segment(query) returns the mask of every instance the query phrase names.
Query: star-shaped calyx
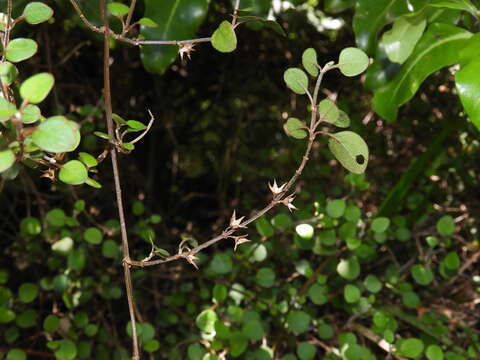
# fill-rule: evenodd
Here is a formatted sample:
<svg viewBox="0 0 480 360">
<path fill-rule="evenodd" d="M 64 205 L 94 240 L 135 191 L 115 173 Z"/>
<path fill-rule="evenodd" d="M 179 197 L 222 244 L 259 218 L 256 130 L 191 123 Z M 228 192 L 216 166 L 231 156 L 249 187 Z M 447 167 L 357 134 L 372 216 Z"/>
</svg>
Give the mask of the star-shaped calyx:
<svg viewBox="0 0 480 360">
<path fill-rule="evenodd" d="M 290 212 L 293 210 L 298 210 L 292 203 L 294 199 L 295 198 L 293 194 L 286 197 L 282 200 L 280 202 L 286 206 L 289 210 Z"/>
<path fill-rule="evenodd" d="M 286 183 L 285 183 L 279 187 L 276 182 L 276 180 L 274 180 L 273 185 L 269 183 L 268 185 L 270 190 L 275 198 L 277 196 L 282 193 L 283 193 L 286 185 Z"/>
<path fill-rule="evenodd" d="M 194 43 L 187 43 L 183 44 L 179 44 L 179 48 L 178 52 L 180 56 L 182 61 L 186 60 L 183 58 L 187 57 L 190 61 L 191 57 L 190 53 L 196 50 L 194 49 L 193 49 L 195 45 Z"/>
<path fill-rule="evenodd" d="M 233 229 L 243 228 L 246 227 L 241 225 L 242 220 L 243 222 L 244 216 L 241 217 L 237 219 L 236 216 L 236 212 L 235 209 L 230 220 L 229 228 Z"/>
</svg>

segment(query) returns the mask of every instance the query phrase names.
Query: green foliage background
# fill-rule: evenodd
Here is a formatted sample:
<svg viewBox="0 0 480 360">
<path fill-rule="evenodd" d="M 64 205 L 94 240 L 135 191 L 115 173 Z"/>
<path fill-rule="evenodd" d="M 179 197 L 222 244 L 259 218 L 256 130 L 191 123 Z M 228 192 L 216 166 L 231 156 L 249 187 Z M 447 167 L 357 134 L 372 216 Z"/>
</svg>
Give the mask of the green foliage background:
<svg viewBox="0 0 480 360">
<path fill-rule="evenodd" d="M 265 24 L 251 23 L 236 29 L 237 47 L 233 53 L 216 52 L 209 43 L 196 45 L 188 62 L 178 59 L 176 46 L 136 48 L 111 40 L 113 109 L 124 118 L 147 122 L 147 108 L 157 117 L 151 130 L 130 154 L 119 157 L 132 258 L 142 259 L 149 255 L 152 243 L 173 255 L 181 244 L 202 243 L 226 227 L 234 209 L 242 217 L 270 202 L 269 182 L 288 180 L 301 160 L 305 142 L 287 136 L 282 128 L 288 117 L 308 118 L 308 98 L 290 92 L 282 79 L 285 69 L 299 66 L 304 49 L 316 48 L 320 65 L 337 58 L 343 47 L 361 46 L 375 61 L 363 78 L 349 78 L 328 73 L 321 90 L 351 117 L 351 128 L 365 139 L 371 154 L 366 174 L 349 174 L 329 152 L 327 137 L 318 141 L 298 185 L 294 212 L 279 208 L 259 219 L 248 231 L 251 242 L 239 245 L 236 252 L 230 239 L 199 254 L 199 271 L 186 262 L 174 262 L 147 269 L 132 269 L 141 345 L 145 359 L 368 359 L 401 358 L 438 360 L 477 359 L 480 352 L 478 305 L 479 294 L 478 187 L 479 183 L 478 102 L 478 1 L 342 1 L 288 1 L 273 13 L 288 36 L 282 37 Z M 74 186 L 39 176 L 47 168 L 29 163 L 13 165 L 17 172 L 3 172 L 1 181 L 0 320 L 0 358 L 125 359 L 130 357 L 129 318 L 124 288 L 119 230 L 109 162 L 94 163 L 88 170 L 89 185 Z M 100 155 L 107 143 L 93 132 L 106 132 L 102 111 L 102 44 L 97 34 L 89 33 L 67 1 L 45 1 L 55 12 L 49 21 L 35 26 L 19 22 L 11 37 L 34 39 L 39 49 L 17 64 L 19 76 L 12 86 L 22 99 L 22 84 L 32 75 L 49 72 L 56 82 L 46 99 L 38 104 L 42 114 L 62 115 L 61 127 L 71 120 L 78 124 L 82 139 L 74 155 L 68 151 L 63 162 Z M 134 18 L 152 17 L 161 27 L 141 30 L 144 35 L 185 38 L 210 36 L 224 20 L 231 21 L 232 3 L 196 1 L 198 18 L 170 23 L 172 27 L 161 33 L 167 8 L 156 15 L 156 1 L 139 1 Z M 96 1 L 81 1 L 82 8 L 92 24 L 101 24 Z M 271 9 L 270 1 L 250 1 L 251 15 L 266 17 Z M 387 47 L 402 37 L 402 31 L 410 31 L 407 44 L 392 56 Z M 7 149 L 10 124 L 2 120 L 1 150 Z M 14 18 L 22 13 L 28 1 L 14 1 Z M 112 17 L 112 28 L 121 26 L 117 19 Z M 3 12 L 7 1 L 0 1 Z"/>
</svg>

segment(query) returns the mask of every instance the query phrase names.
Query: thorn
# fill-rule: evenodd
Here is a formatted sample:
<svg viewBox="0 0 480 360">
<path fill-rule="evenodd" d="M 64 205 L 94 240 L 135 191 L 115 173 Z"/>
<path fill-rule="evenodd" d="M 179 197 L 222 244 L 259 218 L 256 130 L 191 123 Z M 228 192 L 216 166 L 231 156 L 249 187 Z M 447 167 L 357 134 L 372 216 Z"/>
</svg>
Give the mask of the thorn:
<svg viewBox="0 0 480 360">
<path fill-rule="evenodd" d="M 235 236 L 234 239 L 235 243 L 234 247 L 234 251 L 236 251 L 238 245 L 243 244 L 241 243 L 251 242 L 249 241 L 251 240 L 247 239 L 247 235 L 238 235 L 240 236 Z"/>
<path fill-rule="evenodd" d="M 235 229 L 243 227 L 245 227 L 246 226 L 241 226 L 241 223 L 244 218 L 244 216 L 238 219 L 236 219 L 236 212 L 234 209 L 232 216 L 230 220 L 230 228 Z"/>
<path fill-rule="evenodd" d="M 188 254 L 185 258 L 187 261 L 188 262 L 192 265 L 198 270 L 199 269 L 198 266 L 195 261 L 198 260 L 198 257 L 194 256 L 196 255 L 191 254 L 189 256 Z"/>
<path fill-rule="evenodd" d="M 278 186 L 276 182 L 276 180 L 275 179 L 272 186 L 270 183 L 268 185 L 270 190 L 275 197 L 283 192 L 286 185 L 286 183 L 285 183 L 279 187 Z"/>
<path fill-rule="evenodd" d="M 178 52 L 180 56 L 182 61 L 186 60 L 183 58 L 186 57 L 187 57 L 190 61 L 191 57 L 190 53 L 196 50 L 192 48 L 196 45 L 193 43 L 187 43 L 185 44 L 179 44 L 179 48 Z"/>
</svg>

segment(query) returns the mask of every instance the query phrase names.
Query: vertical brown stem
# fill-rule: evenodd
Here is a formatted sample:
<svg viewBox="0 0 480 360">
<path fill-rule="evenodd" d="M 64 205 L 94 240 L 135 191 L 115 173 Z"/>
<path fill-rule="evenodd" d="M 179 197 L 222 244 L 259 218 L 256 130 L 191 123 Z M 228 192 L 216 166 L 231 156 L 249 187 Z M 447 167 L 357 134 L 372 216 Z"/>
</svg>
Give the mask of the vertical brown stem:
<svg viewBox="0 0 480 360">
<path fill-rule="evenodd" d="M 116 148 L 111 145 L 110 152 L 115 188 L 115 192 L 120 224 L 123 254 L 124 259 L 123 263 L 124 271 L 125 284 L 132 329 L 133 348 L 132 359 L 139 360 L 140 358 L 136 328 L 136 322 L 134 308 L 133 290 L 130 265 L 128 263 L 130 259 L 129 252 L 128 238 L 125 219 L 121 187 L 118 164 Z M 110 58 L 109 38 L 110 32 L 108 21 L 108 16 L 105 3 L 105 0 L 99 0 L 104 29 L 104 56 L 103 61 L 104 83 L 104 106 L 107 124 L 108 134 L 114 138 L 114 132 L 112 116 L 112 110 L 109 66 Z"/>
</svg>

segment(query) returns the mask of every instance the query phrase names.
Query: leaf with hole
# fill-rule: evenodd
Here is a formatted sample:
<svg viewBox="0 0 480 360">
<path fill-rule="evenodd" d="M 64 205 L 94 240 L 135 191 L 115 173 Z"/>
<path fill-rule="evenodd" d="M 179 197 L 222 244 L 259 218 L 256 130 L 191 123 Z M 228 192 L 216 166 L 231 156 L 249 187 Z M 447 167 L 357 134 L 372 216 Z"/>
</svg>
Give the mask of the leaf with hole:
<svg viewBox="0 0 480 360">
<path fill-rule="evenodd" d="M 305 129 L 306 126 L 305 123 L 296 118 L 289 118 L 285 124 L 284 128 L 287 134 L 292 137 L 296 139 L 302 139 L 306 137 L 307 137 L 307 133 Z"/>
<path fill-rule="evenodd" d="M 305 69 L 310 75 L 315 77 L 318 76 L 319 71 L 318 67 L 317 56 L 316 50 L 312 48 L 308 48 L 303 52 L 302 57 L 302 62 L 303 66 Z"/>
<path fill-rule="evenodd" d="M 53 76 L 49 73 L 40 73 L 30 77 L 23 82 L 20 87 L 20 95 L 23 99 L 28 101 L 29 103 L 36 104 L 42 102 L 47 96 L 53 87 L 55 81 Z"/>
<path fill-rule="evenodd" d="M 366 70 L 369 64 L 369 59 L 367 55 L 361 50 L 357 48 L 349 47 L 342 50 L 340 54 L 338 64 L 339 68 L 343 75 L 350 77 L 352 77 L 360 74 Z"/>
<path fill-rule="evenodd" d="M 78 146 L 80 139 L 80 134 L 77 124 L 71 121 L 62 116 L 54 116 L 41 123 L 38 127 L 32 134 L 32 139 L 35 144 L 43 150 L 48 152 L 57 153 L 73 151 Z"/>
<path fill-rule="evenodd" d="M 306 94 L 308 87 L 308 78 L 304 71 L 298 68 L 288 68 L 284 73 L 283 77 L 285 82 L 290 89 L 297 94 Z"/>
<path fill-rule="evenodd" d="M 25 17 L 25 21 L 30 24 L 34 25 L 39 24 L 48 20 L 53 16 L 53 11 L 50 7 L 43 3 L 39 2 L 30 2 L 25 8 L 23 12 L 23 16 Z"/>
<path fill-rule="evenodd" d="M 25 38 L 18 38 L 9 42 L 6 49 L 5 54 L 6 59 L 12 62 L 19 62 L 27 59 L 31 57 L 36 53 L 38 49 L 38 45 L 34 40 Z"/>
<path fill-rule="evenodd" d="M 329 148 L 337 160 L 348 170 L 353 173 L 359 174 L 364 173 L 368 163 L 369 152 L 367 145 L 363 139 L 356 133 L 349 131 L 343 131 L 331 135 L 331 137 L 328 142 Z"/>
<path fill-rule="evenodd" d="M 211 38 L 211 42 L 213 47 L 220 52 L 224 53 L 228 53 L 234 51 L 237 46 L 237 40 L 236 36 L 235 31 L 231 23 L 227 21 L 223 21 L 215 31 Z"/>
</svg>

